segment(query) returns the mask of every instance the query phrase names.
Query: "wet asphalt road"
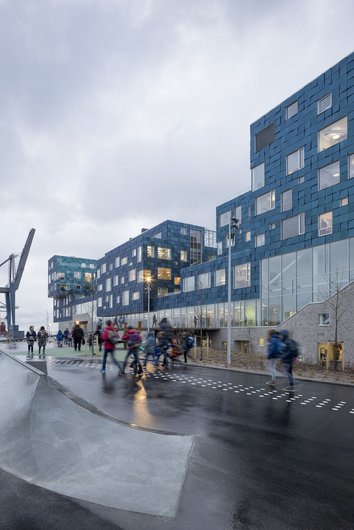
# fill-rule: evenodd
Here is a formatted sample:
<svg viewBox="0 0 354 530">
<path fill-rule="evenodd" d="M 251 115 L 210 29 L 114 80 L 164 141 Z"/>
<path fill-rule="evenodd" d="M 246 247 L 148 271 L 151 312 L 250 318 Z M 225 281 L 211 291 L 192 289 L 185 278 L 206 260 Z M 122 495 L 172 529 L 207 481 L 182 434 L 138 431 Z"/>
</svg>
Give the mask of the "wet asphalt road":
<svg viewBox="0 0 354 530">
<path fill-rule="evenodd" d="M 172 520 L 106 508 L 66 498 L 27 484 L 0 472 L 0 502 L 6 506 L 5 518 L 0 519 L 0 529 L 96 529 L 154 530 L 295 529 L 313 530 L 354 529 L 354 458 L 354 388 L 320 383 L 300 382 L 294 395 L 283 391 L 280 383 L 274 393 L 267 386 L 265 376 L 191 366 L 178 366 L 169 373 L 153 374 L 137 383 L 131 375 L 118 377 L 114 368 L 102 377 L 96 364 L 53 361 L 48 364 L 48 374 L 100 409 L 125 422 L 145 428 L 183 434 L 196 434 L 195 441 L 177 516 Z M 22 520 L 6 502 L 15 490 L 15 501 L 21 506 Z M 148 454 L 140 454 L 137 458 L 153 458 Z"/>
</svg>

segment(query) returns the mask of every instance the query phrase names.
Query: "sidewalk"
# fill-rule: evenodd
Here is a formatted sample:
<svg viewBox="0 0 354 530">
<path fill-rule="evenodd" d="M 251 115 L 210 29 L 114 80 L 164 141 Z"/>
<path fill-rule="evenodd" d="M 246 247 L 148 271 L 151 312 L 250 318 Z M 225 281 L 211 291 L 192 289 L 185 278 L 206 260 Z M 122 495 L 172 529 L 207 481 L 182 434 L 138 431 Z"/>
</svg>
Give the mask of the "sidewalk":
<svg viewBox="0 0 354 530">
<path fill-rule="evenodd" d="M 190 352 L 190 359 L 193 364 L 217 368 L 227 368 L 233 370 L 261 374 L 269 374 L 267 367 L 267 360 L 265 356 L 253 354 L 233 353 L 232 358 L 231 366 L 227 366 L 227 353 L 223 350 L 209 350 L 209 354 L 204 348 L 203 355 L 203 360 L 200 360 L 200 349 Z M 298 360 L 293 365 L 294 377 L 299 379 L 348 385 L 354 385 L 354 369 L 341 371 L 327 370 L 323 367 L 302 362 Z"/>
</svg>

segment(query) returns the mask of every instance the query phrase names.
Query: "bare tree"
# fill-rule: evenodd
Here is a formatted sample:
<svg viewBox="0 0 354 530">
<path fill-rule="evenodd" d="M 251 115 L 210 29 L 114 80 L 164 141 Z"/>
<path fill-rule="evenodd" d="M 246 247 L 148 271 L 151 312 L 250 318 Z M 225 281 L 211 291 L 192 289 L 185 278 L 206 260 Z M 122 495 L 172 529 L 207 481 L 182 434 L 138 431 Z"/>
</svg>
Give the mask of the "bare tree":
<svg viewBox="0 0 354 530">
<path fill-rule="evenodd" d="M 91 345 L 91 355 L 95 355 L 94 347 L 94 343 L 95 323 L 97 319 L 97 314 L 98 302 L 96 299 L 92 299 L 84 304 L 84 309 L 86 314 L 87 313 L 89 317 L 89 335 L 90 333 L 92 338 Z"/>
<path fill-rule="evenodd" d="M 340 324 L 343 317 L 348 308 L 349 302 L 343 295 L 342 289 L 347 285 L 347 282 L 343 281 L 344 271 L 335 270 L 334 277 L 329 279 L 329 292 L 330 296 L 326 302 L 326 306 L 330 311 L 331 316 L 333 316 L 333 353 L 334 369 L 337 370 L 337 365 L 341 355 L 342 346 L 338 339 L 339 339 Z"/>
</svg>

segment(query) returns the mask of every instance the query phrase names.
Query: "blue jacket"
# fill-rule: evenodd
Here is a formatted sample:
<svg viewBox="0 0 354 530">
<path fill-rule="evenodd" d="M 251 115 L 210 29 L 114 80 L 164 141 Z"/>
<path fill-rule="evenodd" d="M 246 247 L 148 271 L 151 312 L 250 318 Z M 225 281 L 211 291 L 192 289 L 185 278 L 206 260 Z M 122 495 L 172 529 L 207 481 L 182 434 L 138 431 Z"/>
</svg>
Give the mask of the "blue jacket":
<svg viewBox="0 0 354 530">
<path fill-rule="evenodd" d="M 283 345 L 278 336 L 277 335 L 273 335 L 268 343 L 268 359 L 277 358 L 281 357 L 282 355 L 283 349 Z"/>
</svg>

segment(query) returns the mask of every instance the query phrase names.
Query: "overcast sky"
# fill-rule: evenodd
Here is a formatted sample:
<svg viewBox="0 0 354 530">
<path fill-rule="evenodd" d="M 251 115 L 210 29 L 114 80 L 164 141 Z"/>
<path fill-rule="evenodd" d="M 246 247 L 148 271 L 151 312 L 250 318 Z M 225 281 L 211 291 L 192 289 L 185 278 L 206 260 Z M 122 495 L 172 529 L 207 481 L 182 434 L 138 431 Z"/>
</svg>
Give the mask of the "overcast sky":
<svg viewBox="0 0 354 530">
<path fill-rule="evenodd" d="M 215 207 L 250 188 L 249 131 L 250 124 L 327 69 L 353 51 L 354 0 L 266 0 L 6 0 L 0 0 L 0 122 L 1 230 L 0 263 L 12 252 L 20 253 L 31 227 L 37 229 L 17 300 L 17 321 L 23 329 L 47 323 L 47 311 L 52 321 L 52 303 L 47 297 L 47 261 L 54 254 L 99 258 L 107 251 L 139 234 L 142 227 L 149 228 L 167 219 L 198 224 L 215 229 Z M 0 274 L 1 285 L 6 282 L 4 266 Z"/>
</svg>

